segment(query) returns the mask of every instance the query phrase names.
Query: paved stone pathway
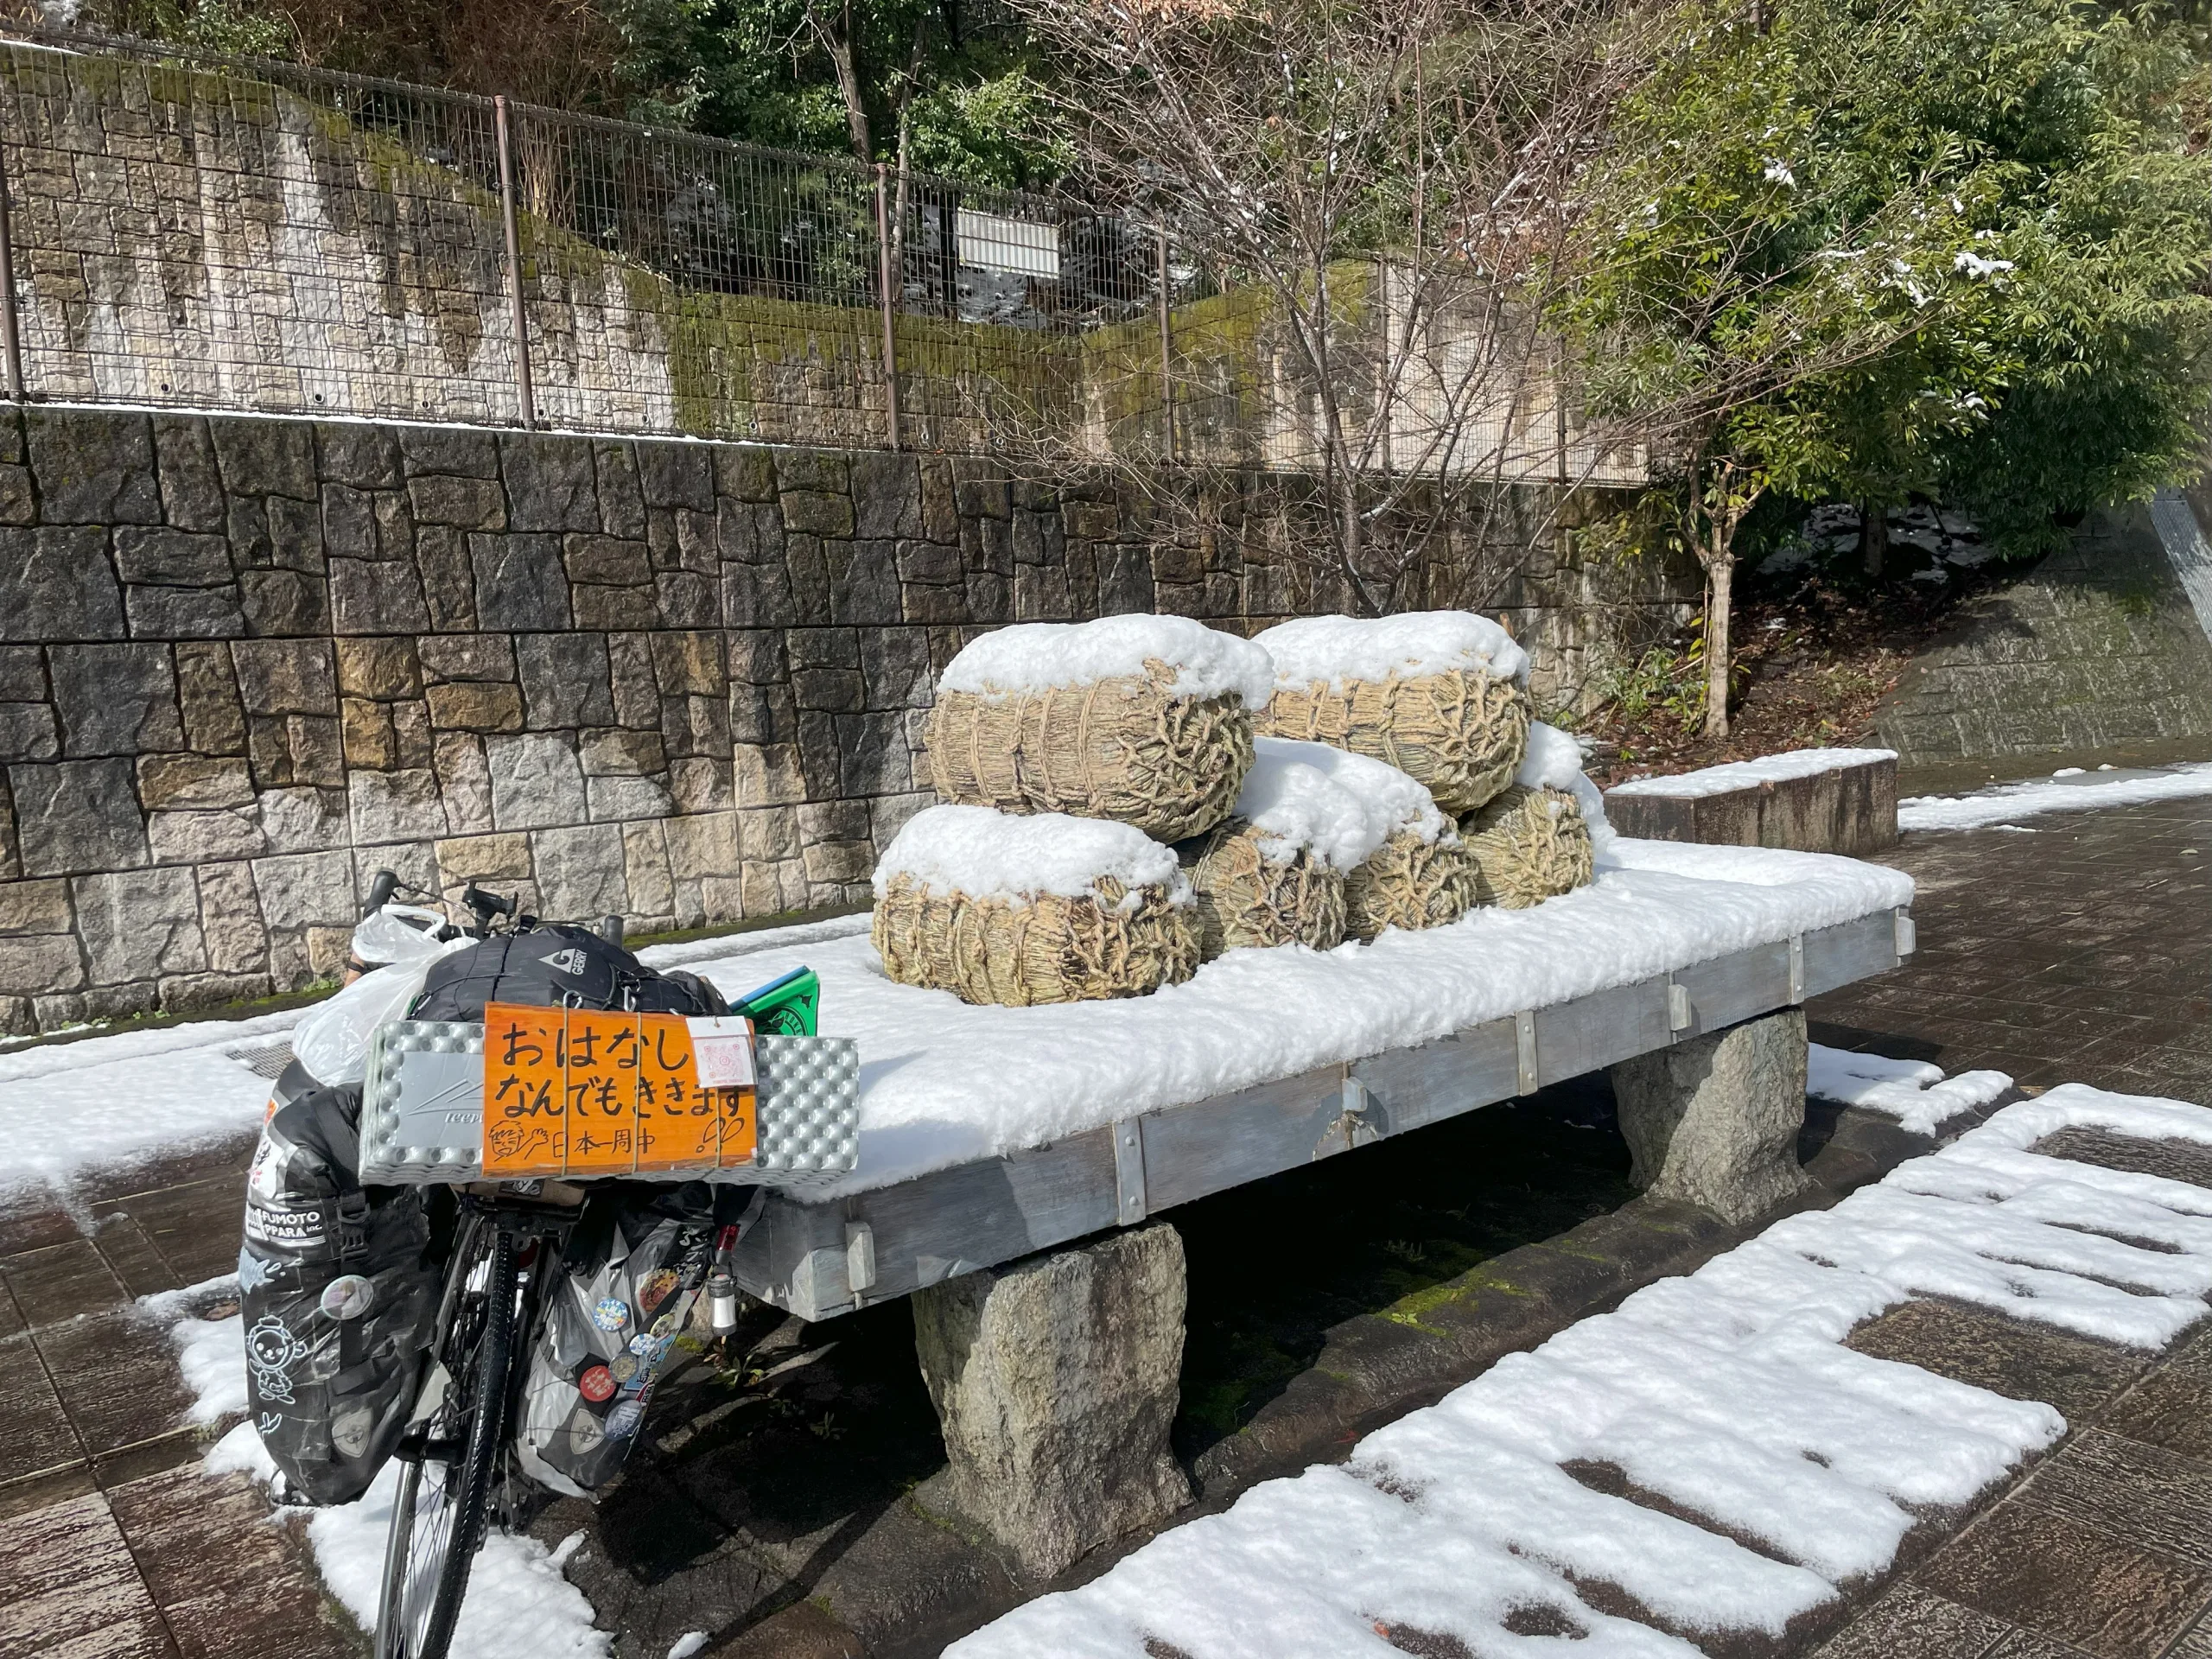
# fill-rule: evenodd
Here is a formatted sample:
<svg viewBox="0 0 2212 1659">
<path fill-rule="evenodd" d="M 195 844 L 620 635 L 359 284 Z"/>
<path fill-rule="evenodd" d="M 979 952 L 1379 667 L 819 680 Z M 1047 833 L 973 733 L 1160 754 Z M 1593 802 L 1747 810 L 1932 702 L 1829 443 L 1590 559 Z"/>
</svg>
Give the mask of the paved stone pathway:
<svg viewBox="0 0 2212 1659">
<path fill-rule="evenodd" d="M 359 1656 L 362 1638 L 321 1592 L 297 1524 L 268 1525 L 264 1501 L 238 1476 L 210 1481 L 196 1467 L 207 1435 L 176 1427 L 187 1402 L 158 1330 L 130 1310 L 136 1296 L 203 1283 L 232 1269 L 245 1144 L 86 1188 L 69 1211 L 48 1205 L 0 1214 L 0 1656 Z M 556 1504 L 537 1529 L 552 1536 L 589 1524 L 594 1538 L 571 1565 L 627 1658 L 660 1656 L 687 1629 L 715 1630 L 708 1656 L 920 1656 L 1039 1588 L 1017 1583 L 990 1554 L 924 1518 L 899 1496 L 937 1462 L 900 1308 L 823 1327 L 765 1330 L 746 1393 L 699 1389 L 696 1415 L 674 1396 L 653 1456 L 596 1511 Z M 2158 1361 L 1967 1309 L 1916 1301 L 1861 1329 L 1856 1346 L 2061 1408 L 2074 1427 L 2066 1442 L 1974 1516 L 1930 1516 L 1891 1580 L 1741 1659 L 2212 1659 L 2212 1333 Z M 1902 971 L 1814 1004 L 1818 1040 L 2012 1072 L 2031 1087 L 2069 1080 L 2212 1103 L 2212 804 L 2183 803 L 2032 821 L 2032 836 L 1993 830 L 1909 837 L 1891 861 L 1920 878 L 1921 953 Z M 1488 1258 L 1424 1291 L 1418 1322 L 1374 1311 L 1326 1323 L 1292 1376 L 1230 1435 L 1191 1447 L 1209 1504 L 1313 1456 L 1662 1273 L 1684 1270 L 1735 1239 L 1707 1219 L 1641 1201 Z M 1923 1145 L 1861 1115 L 1816 1111 L 1805 1148 L 1830 1193 L 1847 1191 Z M 2107 1163 L 2145 1152 L 2080 1135 L 2050 1151 Z M 2166 1150 L 2160 1171 L 2212 1185 L 2205 1154 Z M 1252 1222 L 1226 1211 L 1189 1217 L 1194 1239 Z M 1548 1109 L 1586 1118 L 1588 1103 L 1557 1094 Z M 1308 1204 L 1293 1192 L 1235 1202 Z"/>
<path fill-rule="evenodd" d="M 1873 1605 L 1820 1651 L 1820 1659 L 2212 1659 L 2212 1326 L 2202 1325 L 2160 1360 L 1974 1308 L 1930 1300 L 1910 1302 L 1859 1328 L 1851 1345 L 2013 1396 L 2053 1403 L 2069 1419 L 2068 1438 L 2007 1492 L 1904 1573 Z M 2212 1189 L 2212 1151 L 2068 1130 L 2036 1148 L 2049 1154 L 2185 1179 Z"/>
<path fill-rule="evenodd" d="M 1993 1066 L 2031 1087 L 2072 1082 L 2212 1104 L 2212 799 L 2188 799 L 2097 812 L 2048 814 L 2021 820 L 2023 832 L 1997 829 L 1908 836 L 1885 861 L 1915 876 L 1921 950 L 1900 970 L 1844 988 L 1808 1006 L 1815 1041 L 1934 1061 L 1949 1072 Z"/>
<path fill-rule="evenodd" d="M 1966 1307 L 1916 1300 L 1860 1329 L 1853 1345 L 2012 1395 L 2052 1402 L 2069 1418 L 2069 1437 L 2019 1483 L 1916 1564 L 1819 1654 L 1826 1659 L 2212 1659 L 2212 1329 L 2181 1343 L 2162 1361 Z M 2212 802 L 2197 800 L 2024 820 L 2034 834 L 1994 830 L 1909 836 L 1887 861 L 1916 876 L 1922 950 L 1904 969 L 1814 1002 L 1815 1040 L 1933 1061 L 1951 1071 L 1993 1065 L 2031 1088 L 2067 1081 L 2212 1104 Z M 2212 1154 L 2071 1131 L 2037 1149 L 2088 1162 L 2145 1170 L 2212 1187 Z"/>
<path fill-rule="evenodd" d="M 37 1205 L 0 1215 L 0 1659 L 66 1654 L 69 1659 L 313 1659 L 361 1653 L 359 1635 L 327 1600 L 296 1522 L 271 1526 L 265 1497 L 241 1475 L 210 1480 L 199 1467 L 207 1433 L 178 1427 L 190 1402 L 160 1328 L 133 1308 L 135 1298 L 215 1280 L 235 1268 L 247 1142 L 86 1187 L 75 1210 Z"/>
</svg>

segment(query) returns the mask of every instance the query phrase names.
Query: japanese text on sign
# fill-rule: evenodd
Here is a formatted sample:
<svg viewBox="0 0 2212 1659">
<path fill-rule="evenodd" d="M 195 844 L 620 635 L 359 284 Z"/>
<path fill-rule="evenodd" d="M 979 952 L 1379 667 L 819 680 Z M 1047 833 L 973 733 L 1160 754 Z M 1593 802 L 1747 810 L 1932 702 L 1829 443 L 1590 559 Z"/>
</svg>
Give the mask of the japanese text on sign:
<svg viewBox="0 0 2212 1659">
<path fill-rule="evenodd" d="M 756 1146 L 755 1092 L 750 1086 L 703 1087 L 690 1024 L 676 1015 L 495 1005 L 486 1006 L 485 1020 L 484 1174 L 490 1179 L 548 1177 L 585 1179 L 703 1171 L 750 1163 Z M 728 1075 L 721 1065 L 709 1065 L 709 1076 Z"/>
</svg>

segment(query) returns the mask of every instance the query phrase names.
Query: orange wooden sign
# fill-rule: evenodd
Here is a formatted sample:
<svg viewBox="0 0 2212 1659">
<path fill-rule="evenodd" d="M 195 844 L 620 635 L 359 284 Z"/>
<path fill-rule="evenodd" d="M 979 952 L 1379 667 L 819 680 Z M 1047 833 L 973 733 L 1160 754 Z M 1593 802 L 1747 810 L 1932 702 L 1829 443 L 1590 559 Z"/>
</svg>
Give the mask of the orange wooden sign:
<svg viewBox="0 0 2212 1659">
<path fill-rule="evenodd" d="M 492 1004 L 486 1008 L 483 1173 L 487 1179 L 594 1178 L 700 1172 L 751 1163 L 758 1143 L 753 1089 L 700 1087 L 690 1026 L 681 1016 Z"/>
</svg>

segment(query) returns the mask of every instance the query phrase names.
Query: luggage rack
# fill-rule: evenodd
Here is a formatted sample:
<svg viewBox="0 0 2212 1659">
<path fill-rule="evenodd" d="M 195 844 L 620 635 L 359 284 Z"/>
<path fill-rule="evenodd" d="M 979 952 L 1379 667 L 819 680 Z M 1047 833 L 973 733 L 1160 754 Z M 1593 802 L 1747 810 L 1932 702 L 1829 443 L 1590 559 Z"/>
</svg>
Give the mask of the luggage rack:
<svg viewBox="0 0 2212 1659">
<path fill-rule="evenodd" d="M 480 1022 L 392 1020 L 378 1028 L 371 1046 L 361 1111 L 359 1177 L 365 1184 L 462 1185 L 483 1179 L 485 1027 Z M 637 1178 L 674 1182 L 696 1179 L 804 1189 L 825 1185 L 855 1167 L 858 1144 L 859 1056 L 853 1039 L 762 1034 L 754 1039 L 757 1142 L 749 1160 L 693 1168 L 640 1170 Z"/>
</svg>

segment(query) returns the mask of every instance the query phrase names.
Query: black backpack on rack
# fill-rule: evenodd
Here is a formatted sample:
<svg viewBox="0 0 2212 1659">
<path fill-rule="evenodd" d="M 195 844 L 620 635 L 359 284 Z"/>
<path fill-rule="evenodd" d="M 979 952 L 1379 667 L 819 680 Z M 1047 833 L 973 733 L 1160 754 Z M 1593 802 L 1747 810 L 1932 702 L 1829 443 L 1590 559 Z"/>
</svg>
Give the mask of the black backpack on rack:
<svg viewBox="0 0 2212 1659">
<path fill-rule="evenodd" d="M 725 1014 L 728 1006 L 709 983 L 683 970 L 658 971 L 643 965 L 632 953 L 585 927 L 541 923 L 524 931 L 495 936 L 434 962 L 408 1017 L 429 1020 L 481 1020 L 486 1004 L 497 1001 L 533 1006 L 569 1006 L 600 1010 L 616 1009 L 703 1017 Z"/>
</svg>

